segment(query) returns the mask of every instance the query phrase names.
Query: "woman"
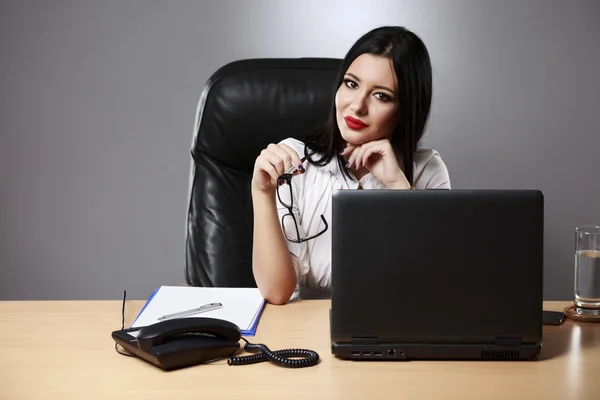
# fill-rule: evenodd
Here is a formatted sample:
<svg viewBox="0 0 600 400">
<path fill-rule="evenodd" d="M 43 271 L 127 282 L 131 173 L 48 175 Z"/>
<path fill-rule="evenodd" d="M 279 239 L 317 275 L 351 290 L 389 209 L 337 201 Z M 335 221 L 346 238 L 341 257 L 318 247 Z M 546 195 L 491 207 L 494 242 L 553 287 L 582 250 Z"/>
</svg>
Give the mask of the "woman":
<svg viewBox="0 0 600 400">
<path fill-rule="evenodd" d="M 259 289 L 264 298 L 272 304 L 284 304 L 294 297 L 328 296 L 331 285 L 331 231 L 327 227 L 331 217 L 331 200 L 334 190 L 355 189 L 424 189 L 451 188 L 447 169 L 437 151 L 418 147 L 429 115 L 432 95 L 432 73 L 428 52 L 422 41 L 412 32 L 402 27 L 381 27 L 368 32 L 353 45 L 343 61 L 338 75 L 334 102 L 328 119 L 324 125 L 307 136 L 304 142 L 289 138 L 277 144 L 270 144 L 256 159 L 252 181 L 254 225 L 253 272 Z"/>
</svg>

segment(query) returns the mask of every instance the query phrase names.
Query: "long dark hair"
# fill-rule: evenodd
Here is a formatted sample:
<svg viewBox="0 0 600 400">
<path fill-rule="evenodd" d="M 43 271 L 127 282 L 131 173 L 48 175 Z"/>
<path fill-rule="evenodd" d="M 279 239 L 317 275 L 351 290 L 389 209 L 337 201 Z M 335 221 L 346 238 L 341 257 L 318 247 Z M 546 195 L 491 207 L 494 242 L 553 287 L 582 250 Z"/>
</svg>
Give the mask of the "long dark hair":
<svg viewBox="0 0 600 400">
<path fill-rule="evenodd" d="M 432 97 L 432 76 L 430 59 L 427 48 L 418 36 L 404 27 L 384 26 L 372 30 L 361 37 L 350 49 L 341 64 L 334 86 L 334 95 L 342 83 L 345 73 L 353 61 L 359 56 L 366 53 L 388 58 L 392 61 L 398 82 L 399 122 L 390 141 L 396 153 L 400 155 L 401 166 L 408 181 L 413 185 L 413 155 L 423 134 L 430 112 Z M 333 157 L 337 157 L 340 168 L 347 176 L 351 177 L 344 165 L 344 160 L 338 154 L 341 149 L 342 138 L 336 120 L 335 100 L 333 101 L 326 121 L 316 129 L 308 133 L 304 139 L 306 145 L 305 154 L 313 165 L 323 166 L 329 163 Z M 308 153 L 308 147 L 313 152 L 323 155 L 318 159 L 312 159 Z"/>
</svg>

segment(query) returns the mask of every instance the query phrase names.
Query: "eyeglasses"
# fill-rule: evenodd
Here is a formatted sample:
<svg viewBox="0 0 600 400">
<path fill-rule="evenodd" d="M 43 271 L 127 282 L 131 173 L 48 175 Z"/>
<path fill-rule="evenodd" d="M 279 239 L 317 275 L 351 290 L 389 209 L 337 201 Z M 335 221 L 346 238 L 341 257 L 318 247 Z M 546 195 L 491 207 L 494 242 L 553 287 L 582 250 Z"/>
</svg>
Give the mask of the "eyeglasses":
<svg viewBox="0 0 600 400">
<path fill-rule="evenodd" d="M 325 226 L 323 230 L 316 234 L 305 238 L 300 238 L 300 234 L 297 221 L 292 211 L 293 205 L 293 198 L 291 182 L 295 169 L 295 166 L 291 168 L 278 178 L 276 191 L 280 203 L 288 209 L 288 213 L 282 216 L 281 222 L 284 234 L 287 240 L 296 243 L 301 243 L 315 238 L 323 234 L 328 228 L 327 222 L 323 215 L 320 216 Z M 305 156 L 301 161 L 304 162 L 306 158 Z"/>
</svg>

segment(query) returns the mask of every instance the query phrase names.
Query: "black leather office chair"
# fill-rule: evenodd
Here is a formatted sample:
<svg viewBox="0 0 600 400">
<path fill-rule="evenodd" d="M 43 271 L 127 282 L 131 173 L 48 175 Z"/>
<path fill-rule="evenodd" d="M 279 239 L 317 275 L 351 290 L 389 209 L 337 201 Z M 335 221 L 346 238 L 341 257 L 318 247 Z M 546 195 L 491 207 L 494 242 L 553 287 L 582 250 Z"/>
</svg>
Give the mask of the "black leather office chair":
<svg viewBox="0 0 600 400">
<path fill-rule="evenodd" d="M 341 59 L 301 58 L 297 59 L 252 59 L 233 62 L 222 67 L 211 76 L 204 88 L 199 101 L 191 150 L 191 163 L 188 199 L 186 245 L 186 280 L 189 285 L 223 287 L 256 287 L 252 272 L 253 215 L 250 185 L 254 163 L 261 150 L 271 143 L 276 143 L 287 137 L 302 139 L 303 134 L 325 118 L 333 99 L 335 78 Z"/>
</svg>

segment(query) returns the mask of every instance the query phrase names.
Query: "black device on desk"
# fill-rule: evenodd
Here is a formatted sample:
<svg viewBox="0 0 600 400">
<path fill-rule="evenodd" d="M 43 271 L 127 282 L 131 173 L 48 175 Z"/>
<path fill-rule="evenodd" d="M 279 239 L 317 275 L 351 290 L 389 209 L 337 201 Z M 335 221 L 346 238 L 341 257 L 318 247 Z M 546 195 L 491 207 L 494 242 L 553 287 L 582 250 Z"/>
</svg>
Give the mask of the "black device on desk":
<svg viewBox="0 0 600 400">
<path fill-rule="evenodd" d="M 136 356 L 164 370 L 168 371 L 205 363 L 225 358 L 230 366 L 245 365 L 268 361 L 272 362 L 277 365 L 289 368 L 299 368 L 317 365 L 319 361 L 319 354 L 311 350 L 301 349 L 287 349 L 272 351 L 263 344 L 253 344 L 244 339 L 238 326 L 228 321 L 214 318 L 191 317 L 193 318 L 179 318 L 162 321 L 148 326 L 117 330 L 112 333 L 113 341 L 132 354 L 124 354 Z M 245 340 L 244 350 L 258 354 L 242 356 L 233 356 L 240 348 L 239 339 Z"/>
<path fill-rule="evenodd" d="M 241 331 L 235 324 L 223 320 L 210 318 L 181 318 L 164 321 L 144 327 L 124 329 L 112 332 L 112 337 L 114 341 L 132 354 L 164 370 L 171 370 L 208 362 L 233 355 L 240 347 Z"/>
<path fill-rule="evenodd" d="M 545 325 L 560 325 L 564 322 L 565 315 L 563 312 L 559 311 L 553 311 L 543 310 L 542 315 L 542 323 Z"/>
<path fill-rule="evenodd" d="M 334 193 L 332 208 L 332 302 L 330 325 L 332 353 L 341 358 L 360 360 L 460 359 L 506 360 L 536 360 L 541 351 L 543 295 L 543 261 L 544 195 L 538 190 L 454 190 L 341 190 Z M 366 231 L 369 235 L 356 235 Z"/>
</svg>

